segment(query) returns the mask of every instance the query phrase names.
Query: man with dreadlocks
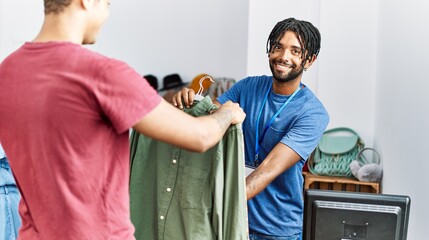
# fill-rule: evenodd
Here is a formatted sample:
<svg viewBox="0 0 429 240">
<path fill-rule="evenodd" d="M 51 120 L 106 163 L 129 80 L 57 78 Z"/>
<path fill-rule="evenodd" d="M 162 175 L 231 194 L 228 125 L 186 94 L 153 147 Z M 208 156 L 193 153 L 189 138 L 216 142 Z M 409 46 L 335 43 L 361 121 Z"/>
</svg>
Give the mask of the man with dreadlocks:
<svg viewBox="0 0 429 240">
<path fill-rule="evenodd" d="M 302 74 L 314 63 L 319 53 L 321 40 L 319 31 L 310 22 L 289 18 L 277 23 L 267 39 L 267 52 L 272 76 L 252 76 L 239 81 L 229 90 L 216 99 L 219 106 L 229 100 L 239 103 L 247 115 L 243 125 L 245 145 L 245 157 L 246 165 L 254 169 L 246 179 L 246 187 L 248 203 L 250 239 L 301 239 L 303 222 L 303 198 L 302 194 L 303 184 L 302 169 L 306 160 L 317 145 L 329 121 L 329 115 L 322 104 L 306 85 L 301 83 Z M 183 108 L 183 104 L 188 108 L 193 101 L 194 93 L 191 89 L 184 88 L 173 97 L 172 102 L 176 107 Z"/>
</svg>

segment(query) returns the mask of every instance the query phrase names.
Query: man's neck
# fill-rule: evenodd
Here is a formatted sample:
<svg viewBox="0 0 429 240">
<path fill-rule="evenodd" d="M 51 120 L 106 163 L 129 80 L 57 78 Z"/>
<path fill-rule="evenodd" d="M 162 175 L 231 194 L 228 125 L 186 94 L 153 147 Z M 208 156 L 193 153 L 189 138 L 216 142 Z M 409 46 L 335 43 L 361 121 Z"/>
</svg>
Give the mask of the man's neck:
<svg viewBox="0 0 429 240">
<path fill-rule="evenodd" d="M 82 44 L 83 40 L 83 21 L 80 21 L 78 17 L 73 17 L 69 15 L 65 14 L 49 14 L 45 15 L 45 19 L 41 30 L 33 41 L 34 42 L 50 42 L 54 41 L 61 42 L 70 42 L 78 44 Z"/>
<path fill-rule="evenodd" d="M 273 89 L 274 93 L 282 95 L 291 95 L 299 86 L 301 82 L 301 77 L 299 77 L 295 79 L 287 82 L 281 82 L 273 78 Z"/>
</svg>

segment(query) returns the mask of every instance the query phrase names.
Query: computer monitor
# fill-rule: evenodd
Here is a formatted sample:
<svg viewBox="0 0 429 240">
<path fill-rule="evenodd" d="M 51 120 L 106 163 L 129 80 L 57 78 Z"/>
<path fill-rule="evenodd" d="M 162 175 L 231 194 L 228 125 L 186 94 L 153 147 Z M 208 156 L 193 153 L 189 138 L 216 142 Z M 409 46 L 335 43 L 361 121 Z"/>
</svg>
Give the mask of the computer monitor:
<svg viewBox="0 0 429 240">
<path fill-rule="evenodd" d="M 407 235 L 408 223 L 410 208 L 410 199 L 408 196 L 352 192 L 325 190 L 307 189 L 304 195 L 304 225 L 303 240 L 407 240 Z"/>
</svg>

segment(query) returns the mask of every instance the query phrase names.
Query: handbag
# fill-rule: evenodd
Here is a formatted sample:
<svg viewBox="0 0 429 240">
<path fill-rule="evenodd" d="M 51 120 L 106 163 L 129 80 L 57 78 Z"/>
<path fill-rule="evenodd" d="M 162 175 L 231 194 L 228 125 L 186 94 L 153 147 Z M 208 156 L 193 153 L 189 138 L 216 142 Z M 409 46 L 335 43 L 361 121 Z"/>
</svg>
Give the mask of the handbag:
<svg viewBox="0 0 429 240">
<path fill-rule="evenodd" d="M 340 127 L 328 130 L 324 132 L 320 141 L 310 158 L 308 162 L 308 169 L 312 174 L 330 176 L 353 177 L 352 173 L 349 166 L 352 161 L 357 159 L 358 153 L 364 148 L 365 144 L 358 134 L 352 129 L 345 127 Z"/>
</svg>

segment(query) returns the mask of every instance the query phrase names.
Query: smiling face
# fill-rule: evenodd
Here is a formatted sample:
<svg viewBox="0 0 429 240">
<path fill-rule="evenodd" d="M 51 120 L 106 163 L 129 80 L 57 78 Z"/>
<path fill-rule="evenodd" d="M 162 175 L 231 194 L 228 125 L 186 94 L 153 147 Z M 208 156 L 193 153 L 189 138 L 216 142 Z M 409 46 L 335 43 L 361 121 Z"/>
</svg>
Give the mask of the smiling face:
<svg viewBox="0 0 429 240">
<path fill-rule="evenodd" d="M 295 33 L 291 31 L 286 31 L 285 33 L 278 43 L 278 44 L 273 46 L 269 55 L 269 62 L 270 68 L 274 78 L 278 81 L 283 82 L 288 82 L 296 79 L 301 76 L 305 66 L 306 68 L 308 63 L 303 64 L 304 58 L 303 51 L 300 43 Z"/>
</svg>

